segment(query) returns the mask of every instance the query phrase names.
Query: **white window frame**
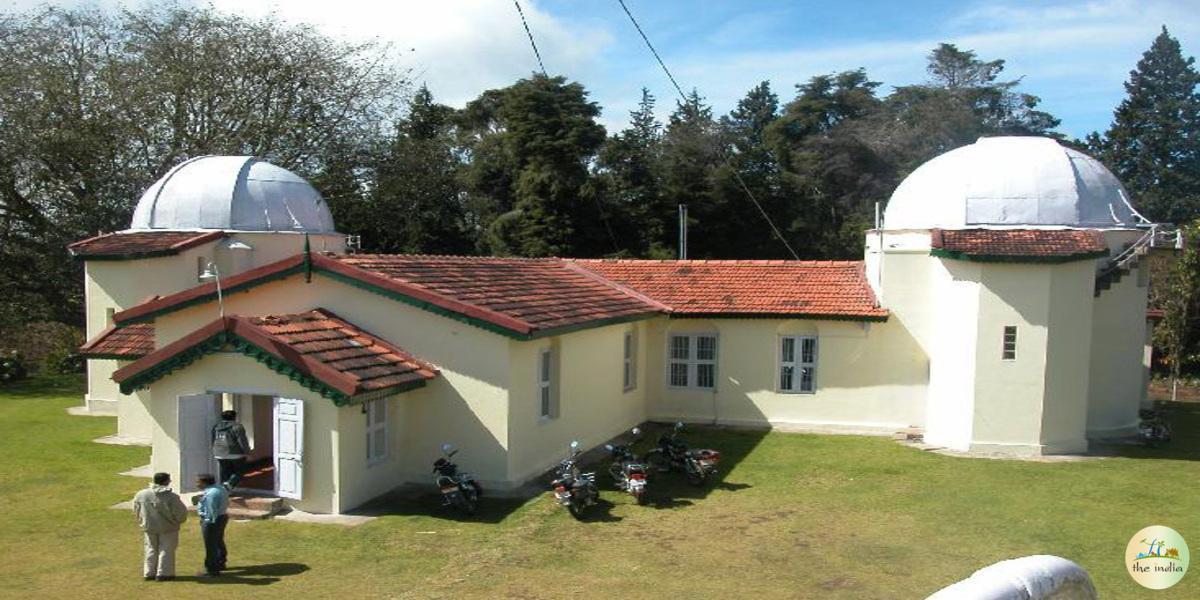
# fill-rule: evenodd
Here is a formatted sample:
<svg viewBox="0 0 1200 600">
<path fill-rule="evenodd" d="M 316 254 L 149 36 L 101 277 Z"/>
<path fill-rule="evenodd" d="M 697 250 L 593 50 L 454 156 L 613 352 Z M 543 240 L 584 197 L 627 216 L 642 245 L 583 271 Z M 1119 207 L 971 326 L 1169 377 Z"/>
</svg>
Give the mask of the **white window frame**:
<svg viewBox="0 0 1200 600">
<path fill-rule="evenodd" d="M 817 380 L 819 360 L 819 338 L 814 335 L 783 335 L 778 338 L 777 348 L 778 354 L 778 368 L 776 372 L 776 388 L 780 393 L 791 394 L 815 394 L 817 390 Z M 804 340 L 812 340 L 812 354 L 809 361 L 804 361 L 803 348 Z M 802 389 L 803 369 L 811 369 L 810 389 Z M 786 360 L 784 349 L 787 340 L 791 340 L 793 345 L 791 360 Z M 784 370 L 791 367 L 791 387 L 785 387 L 783 380 Z"/>
<path fill-rule="evenodd" d="M 634 330 L 629 330 L 624 333 L 623 338 L 623 356 L 622 375 L 623 391 L 628 392 L 637 388 L 637 365 L 636 361 L 637 351 L 637 339 Z"/>
<path fill-rule="evenodd" d="M 706 391 L 716 391 L 718 382 L 719 336 L 714 332 L 672 332 L 667 337 L 667 369 L 666 378 L 668 387 L 672 389 Z M 713 357 L 709 359 L 698 359 L 700 338 L 713 338 Z M 698 386 L 700 365 L 712 365 L 712 386 Z M 676 358 L 674 354 L 674 342 L 676 338 L 687 338 L 687 357 Z M 675 365 L 683 365 L 686 381 L 684 385 L 676 385 L 671 377 Z"/>
<path fill-rule="evenodd" d="M 557 388 L 554 384 L 556 367 L 555 362 L 555 350 L 552 346 L 539 349 L 537 358 L 536 375 L 536 382 L 538 409 L 538 417 L 540 421 L 547 421 L 555 419 L 559 416 L 557 392 Z"/>
<path fill-rule="evenodd" d="M 1002 352 L 1001 357 L 1002 361 L 1015 361 L 1017 358 L 1017 351 L 1018 327 L 1014 325 L 1005 325 L 1002 331 Z"/>
<path fill-rule="evenodd" d="M 373 466 L 388 460 L 390 442 L 388 434 L 388 423 L 389 417 L 388 413 L 387 398 L 379 398 L 365 401 L 364 409 L 366 425 L 367 459 L 368 466 Z M 376 443 L 382 437 L 382 453 L 376 453 Z"/>
</svg>

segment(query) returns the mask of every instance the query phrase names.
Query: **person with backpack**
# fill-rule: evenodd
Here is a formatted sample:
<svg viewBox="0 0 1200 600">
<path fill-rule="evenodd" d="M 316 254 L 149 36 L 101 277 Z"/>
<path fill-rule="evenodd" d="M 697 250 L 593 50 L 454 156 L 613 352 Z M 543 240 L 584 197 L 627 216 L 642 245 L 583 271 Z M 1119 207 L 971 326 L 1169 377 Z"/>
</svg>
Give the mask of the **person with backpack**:
<svg viewBox="0 0 1200 600">
<path fill-rule="evenodd" d="M 169 581 L 175 579 L 175 554 L 178 546 L 180 525 L 187 520 L 187 509 L 180 497 L 170 489 L 170 475 L 164 472 L 154 473 L 152 484 L 135 495 L 132 503 L 134 515 L 143 532 L 144 538 L 144 565 L 143 574 L 145 580 Z"/>
<path fill-rule="evenodd" d="M 221 421 L 214 425 L 212 432 L 212 452 L 218 463 L 220 482 L 228 489 L 234 489 L 241 478 L 250 448 L 244 427 L 236 421 L 237 413 L 231 409 L 221 412 Z"/>
</svg>

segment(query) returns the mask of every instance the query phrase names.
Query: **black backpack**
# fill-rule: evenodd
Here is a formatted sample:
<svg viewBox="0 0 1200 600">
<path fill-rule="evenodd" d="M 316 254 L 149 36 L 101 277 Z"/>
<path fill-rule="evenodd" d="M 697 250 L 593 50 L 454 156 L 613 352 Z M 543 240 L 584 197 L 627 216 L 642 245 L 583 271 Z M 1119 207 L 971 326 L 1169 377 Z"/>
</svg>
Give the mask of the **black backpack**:
<svg viewBox="0 0 1200 600">
<path fill-rule="evenodd" d="M 213 432 L 213 452 L 217 455 L 231 455 L 246 454 L 246 449 L 241 447 L 240 436 L 237 435 L 236 430 L 239 426 L 236 422 L 228 421 L 222 421 L 215 426 Z"/>
</svg>

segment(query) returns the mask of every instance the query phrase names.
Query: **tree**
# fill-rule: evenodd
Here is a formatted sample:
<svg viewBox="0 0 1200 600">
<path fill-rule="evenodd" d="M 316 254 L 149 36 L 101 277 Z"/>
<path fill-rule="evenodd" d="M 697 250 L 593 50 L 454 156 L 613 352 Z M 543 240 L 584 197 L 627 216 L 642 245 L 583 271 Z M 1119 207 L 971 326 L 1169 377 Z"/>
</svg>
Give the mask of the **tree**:
<svg viewBox="0 0 1200 600">
<path fill-rule="evenodd" d="M 617 218 L 613 219 L 613 226 L 621 240 L 627 240 L 625 249 L 633 255 L 666 258 L 673 256 L 675 207 L 669 204 L 663 193 L 661 171 L 663 126 L 654 115 L 655 97 L 644 87 L 638 108 L 630 113 L 630 126 L 607 139 L 597 158 L 597 171 L 607 192 L 608 204 Z"/>
<path fill-rule="evenodd" d="M 1127 96 L 1116 109 L 1113 123 L 1103 139 L 1094 134 L 1089 137 L 1089 145 L 1131 192 L 1140 212 L 1153 221 L 1184 223 L 1200 217 L 1200 78 L 1194 66 L 1194 57 L 1184 58 L 1178 41 L 1164 27 L 1125 82 Z"/>
<path fill-rule="evenodd" d="M 1200 345 L 1200 250 L 1190 243 L 1179 255 L 1170 259 L 1152 263 L 1152 281 L 1149 304 L 1163 310 L 1164 318 L 1153 330 L 1154 346 L 1161 351 L 1174 381 L 1178 380 L 1185 367 L 1196 365 L 1195 355 Z M 1200 219 L 1183 227 L 1182 234 L 1189 240 L 1200 239 Z"/>
<path fill-rule="evenodd" d="M 597 188 L 590 175 L 589 164 L 605 138 L 605 129 L 595 121 L 600 107 L 587 99 L 587 92 L 579 83 L 568 83 L 565 78 L 535 74 L 506 88 L 487 91 L 467 105 L 461 114 L 462 139 L 472 163 L 463 174 L 472 206 L 490 222 L 483 248 L 495 254 L 530 256 L 570 255 L 593 256 L 617 250 Z"/>
<path fill-rule="evenodd" d="M 379 157 L 374 168 L 376 182 L 362 201 L 342 204 L 349 208 L 334 216 L 342 229 L 363 234 L 363 248 L 375 252 L 465 254 L 475 251 L 474 233 L 468 224 L 463 192 L 458 177 L 460 163 L 456 154 L 453 129 L 454 109 L 434 102 L 432 93 L 423 85 L 411 99 L 408 115 L 397 123 L 395 137 Z"/>
<path fill-rule="evenodd" d="M 712 175 L 717 167 L 723 162 L 724 146 L 721 131 L 709 107 L 694 89 L 686 99 L 676 102 L 676 110 L 669 116 L 663 138 L 661 169 L 662 191 L 665 205 L 675 207 L 681 204 L 689 205 L 689 227 L 700 222 L 694 215 L 704 216 L 715 212 L 708 206 L 716 201 Z M 713 245 L 702 237 L 689 236 L 688 257 L 719 256 L 725 249 Z"/>
<path fill-rule="evenodd" d="M 181 160 L 202 154 L 241 154 L 261 156 L 318 181 L 330 171 L 330 158 L 375 143 L 407 86 L 402 72 L 395 68 L 388 49 L 373 43 L 349 44 L 329 39 L 308 27 L 287 25 L 272 19 L 255 20 L 182 5 L 150 7 L 114 15 L 92 10 L 43 9 L 0 19 L 0 45 L 6 57 L 0 75 L 0 241 L 0 284 L 6 291 L 0 313 L 82 323 L 81 266 L 68 258 L 65 244 L 96 233 L 126 228 L 136 199 L 147 186 Z"/>
</svg>

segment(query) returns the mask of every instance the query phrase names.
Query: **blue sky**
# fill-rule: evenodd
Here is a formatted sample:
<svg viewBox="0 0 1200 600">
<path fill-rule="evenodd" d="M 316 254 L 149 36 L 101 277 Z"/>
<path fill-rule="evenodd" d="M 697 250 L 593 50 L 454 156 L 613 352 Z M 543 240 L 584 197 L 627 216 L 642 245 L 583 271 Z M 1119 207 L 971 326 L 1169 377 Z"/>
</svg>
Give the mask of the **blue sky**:
<svg viewBox="0 0 1200 600">
<path fill-rule="evenodd" d="M 1022 90 L 1042 97 L 1044 108 L 1063 120 L 1061 130 L 1075 137 L 1106 128 L 1124 93 L 1122 83 L 1164 23 L 1182 43 L 1186 55 L 1200 53 L 1200 6 L 1197 0 L 1099 0 L 1084 2 L 957 1 L 933 0 L 901 2 L 853 1 L 838 2 L 626 0 L 682 86 L 699 90 L 721 114 L 729 111 L 747 89 L 767 79 L 784 101 L 793 97 L 793 86 L 816 74 L 865 67 L 872 78 L 884 83 L 880 91 L 925 80 L 925 54 L 939 42 L 948 41 L 976 51 L 982 59 L 1005 58 L 1008 78 L 1023 77 Z M 218 9 L 256 16 L 272 12 L 290 21 L 310 23 L 335 36 L 357 39 L 373 37 L 393 44 L 401 62 L 442 101 L 458 107 L 487 88 L 505 85 L 537 68 L 511 0 L 210 0 Z M 604 109 L 603 121 L 610 129 L 623 127 L 644 86 L 658 96 L 663 117 L 673 107 L 674 92 L 615 0 L 520 0 L 551 75 L 559 73 L 584 84 Z M 39 3 L 32 0 L 0 0 L 0 7 L 20 9 Z M 111 0 L 94 0 L 102 5 L 116 5 Z"/>
</svg>

